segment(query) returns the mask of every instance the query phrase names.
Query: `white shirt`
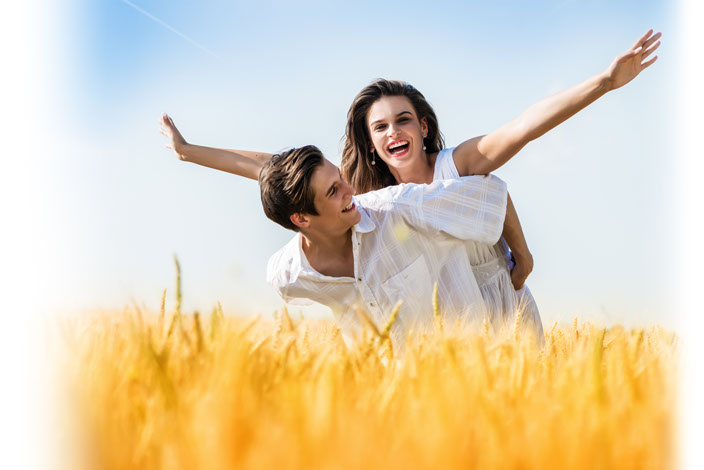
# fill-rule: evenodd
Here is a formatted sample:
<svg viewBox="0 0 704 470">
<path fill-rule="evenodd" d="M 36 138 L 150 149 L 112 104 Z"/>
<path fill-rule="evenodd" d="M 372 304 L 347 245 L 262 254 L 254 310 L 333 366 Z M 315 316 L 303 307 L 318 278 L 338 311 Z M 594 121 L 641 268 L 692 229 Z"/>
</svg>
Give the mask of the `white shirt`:
<svg viewBox="0 0 704 470">
<path fill-rule="evenodd" d="M 465 246 L 474 275 L 482 295 L 488 318 L 492 321 L 494 328 L 503 328 L 508 321 L 509 326 L 513 327 L 514 317 L 519 310 L 522 314 L 522 323 L 536 333 L 541 342 L 544 334 L 537 304 L 526 284 L 519 291 L 514 290 L 510 275 L 510 271 L 513 266 L 508 246 L 502 237 L 495 245 L 482 244 L 471 240 L 465 241 Z M 437 156 L 434 168 L 434 180 L 453 179 L 461 178 L 453 157 L 454 148 L 442 149 Z"/>
<path fill-rule="evenodd" d="M 400 346 L 410 330 L 432 326 L 432 286 L 437 282 L 440 307 L 445 317 L 451 319 L 460 316 L 469 320 L 484 319 L 485 309 L 463 240 L 472 240 L 491 245 L 497 242 L 502 232 L 507 202 L 506 184 L 496 176 L 467 176 L 456 180 L 436 181 L 429 185 L 403 184 L 385 188 L 355 197 L 355 204 L 361 215 L 360 222 L 351 231 L 354 261 L 354 278 L 325 276 L 314 270 L 308 262 L 302 248 L 302 236 L 299 232 L 292 240 L 270 258 L 267 269 L 267 280 L 287 302 L 300 303 L 307 298 L 330 307 L 348 345 L 353 343 L 362 331 L 362 324 L 354 305 L 366 310 L 379 329 L 386 325 L 394 305 L 400 300 L 404 302 L 390 333 L 395 346 Z"/>
</svg>

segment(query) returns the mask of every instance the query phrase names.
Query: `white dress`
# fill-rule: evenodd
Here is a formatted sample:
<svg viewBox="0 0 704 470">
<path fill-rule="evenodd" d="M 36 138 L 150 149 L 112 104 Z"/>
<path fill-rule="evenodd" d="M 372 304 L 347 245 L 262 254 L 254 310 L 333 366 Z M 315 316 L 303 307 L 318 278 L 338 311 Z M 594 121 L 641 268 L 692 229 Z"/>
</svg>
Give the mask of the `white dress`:
<svg viewBox="0 0 704 470">
<path fill-rule="evenodd" d="M 513 287 L 510 276 L 510 270 L 513 264 L 511 260 L 508 246 L 502 237 L 497 244 L 492 246 L 471 241 L 465 241 L 469 260 L 486 307 L 488 316 L 494 328 L 500 328 L 506 325 L 513 326 L 515 315 L 518 311 L 522 312 L 522 328 L 531 328 L 542 342 L 543 336 L 543 328 L 537 305 L 530 291 L 525 284 L 518 292 Z M 453 156 L 454 148 L 440 150 L 436 160 L 433 181 L 460 178 Z"/>
</svg>

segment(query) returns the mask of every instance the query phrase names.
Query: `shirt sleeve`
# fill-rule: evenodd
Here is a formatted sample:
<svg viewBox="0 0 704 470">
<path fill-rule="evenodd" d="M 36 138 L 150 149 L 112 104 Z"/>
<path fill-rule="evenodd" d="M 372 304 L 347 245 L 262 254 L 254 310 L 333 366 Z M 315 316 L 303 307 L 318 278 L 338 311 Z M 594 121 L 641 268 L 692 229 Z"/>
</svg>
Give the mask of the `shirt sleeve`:
<svg viewBox="0 0 704 470">
<path fill-rule="evenodd" d="M 436 181 L 427 185 L 404 184 L 398 186 L 390 194 L 394 210 L 400 212 L 408 224 L 416 230 L 431 232 L 441 232 L 459 239 L 476 241 L 480 243 L 495 244 L 502 234 L 507 204 L 507 188 L 505 182 L 493 175 L 464 177 L 457 179 Z"/>
<path fill-rule="evenodd" d="M 275 291 L 280 295 L 285 302 L 295 305 L 310 305 L 314 302 L 306 297 L 300 292 L 295 292 L 302 289 L 297 289 L 289 282 L 290 274 L 290 264 L 283 263 L 281 258 L 284 253 L 277 253 L 269 259 L 267 266 L 267 283 L 272 286 Z"/>
</svg>

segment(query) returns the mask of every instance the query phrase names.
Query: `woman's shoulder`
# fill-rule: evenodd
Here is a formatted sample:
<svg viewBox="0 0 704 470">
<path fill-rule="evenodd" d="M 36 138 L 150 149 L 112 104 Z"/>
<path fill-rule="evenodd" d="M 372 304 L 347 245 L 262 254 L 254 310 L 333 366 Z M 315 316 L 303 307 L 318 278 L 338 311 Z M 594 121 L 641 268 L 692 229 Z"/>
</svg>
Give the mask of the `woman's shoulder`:
<svg viewBox="0 0 704 470">
<path fill-rule="evenodd" d="M 460 176 L 453 158 L 454 147 L 444 149 L 435 155 L 434 170 L 434 174 L 433 179 L 434 181 L 446 179 L 452 179 L 459 178 Z"/>
</svg>

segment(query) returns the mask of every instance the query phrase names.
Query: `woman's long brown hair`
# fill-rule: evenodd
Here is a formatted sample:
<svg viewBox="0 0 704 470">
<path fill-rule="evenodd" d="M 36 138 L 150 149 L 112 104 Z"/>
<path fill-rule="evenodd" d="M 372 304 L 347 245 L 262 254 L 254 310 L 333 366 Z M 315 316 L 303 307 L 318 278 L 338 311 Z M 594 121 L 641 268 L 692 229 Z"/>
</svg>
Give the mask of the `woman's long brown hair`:
<svg viewBox="0 0 704 470">
<path fill-rule="evenodd" d="M 379 99 L 384 96 L 404 96 L 408 98 L 413 106 L 419 120 L 426 119 L 428 127 L 428 135 L 423 140 L 427 153 L 438 152 L 444 148 L 444 139 L 439 130 L 437 118 L 433 109 L 421 93 L 411 85 L 401 81 L 394 81 L 383 79 L 377 79 L 359 92 L 348 111 L 345 135 L 345 141 L 340 168 L 342 175 L 355 189 L 359 194 L 397 184 L 386 163 L 377 157 L 372 166 L 371 139 L 367 126 L 367 115 L 371 106 Z"/>
</svg>

